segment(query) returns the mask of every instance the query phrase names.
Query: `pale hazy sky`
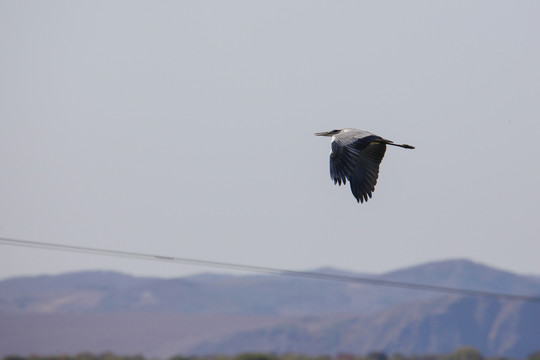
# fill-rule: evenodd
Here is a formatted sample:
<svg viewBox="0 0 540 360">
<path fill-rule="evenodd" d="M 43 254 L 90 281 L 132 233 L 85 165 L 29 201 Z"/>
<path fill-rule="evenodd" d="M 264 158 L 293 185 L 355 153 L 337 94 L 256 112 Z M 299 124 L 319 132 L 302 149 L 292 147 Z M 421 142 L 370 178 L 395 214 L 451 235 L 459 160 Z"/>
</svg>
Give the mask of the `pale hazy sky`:
<svg viewBox="0 0 540 360">
<path fill-rule="evenodd" d="M 540 1 L 288 1 L 0 1 L 0 237 L 4 237 L 301 270 L 325 266 L 375 273 L 429 261 L 462 257 L 516 272 L 540 275 Z M 389 148 L 383 161 L 374 197 L 367 204 L 357 204 L 348 187 L 333 186 L 328 172 L 329 139 L 315 137 L 312 133 L 344 127 L 361 128 L 395 141 L 416 145 L 416 150 Z M 107 269 L 143 275 L 176 276 L 210 270 L 186 266 L 21 248 L 0 245 L 0 277 L 91 269 Z"/>
</svg>

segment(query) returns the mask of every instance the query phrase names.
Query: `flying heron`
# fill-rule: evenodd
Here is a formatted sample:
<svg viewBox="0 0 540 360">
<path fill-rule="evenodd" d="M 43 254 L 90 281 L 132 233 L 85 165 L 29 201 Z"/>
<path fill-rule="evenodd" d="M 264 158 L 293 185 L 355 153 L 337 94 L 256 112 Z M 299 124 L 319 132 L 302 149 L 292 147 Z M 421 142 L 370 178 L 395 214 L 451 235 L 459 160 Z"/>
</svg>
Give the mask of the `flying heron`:
<svg viewBox="0 0 540 360">
<path fill-rule="evenodd" d="M 372 193 L 375 189 L 379 171 L 379 167 L 386 150 L 386 145 L 390 145 L 414 150 L 413 146 L 405 144 L 397 144 L 369 132 L 350 128 L 346 128 L 324 132 L 316 133 L 315 136 L 325 136 L 332 137 L 331 145 L 332 149 L 330 156 L 330 175 L 335 184 L 345 185 L 347 180 L 349 180 L 351 191 L 359 203 L 366 201 L 372 197 Z"/>
</svg>

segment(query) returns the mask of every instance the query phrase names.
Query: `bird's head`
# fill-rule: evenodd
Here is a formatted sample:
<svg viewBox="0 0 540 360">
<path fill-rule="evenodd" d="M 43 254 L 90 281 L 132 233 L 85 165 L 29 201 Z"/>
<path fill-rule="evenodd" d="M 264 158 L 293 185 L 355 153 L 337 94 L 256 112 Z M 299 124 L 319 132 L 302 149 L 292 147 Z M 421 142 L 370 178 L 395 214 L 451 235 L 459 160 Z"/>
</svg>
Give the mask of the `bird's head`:
<svg viewBox="0 0 540 360">
<path fill-rule="evenodd" d="M 326 137 L 332 136 L 338 134 L 343 130 L 341 129 L 337 129 L 335 130 L 331 130 L 331 131 L 315 133 L 314 135 L 319 136 L 328 136 Z"/>
</svg>

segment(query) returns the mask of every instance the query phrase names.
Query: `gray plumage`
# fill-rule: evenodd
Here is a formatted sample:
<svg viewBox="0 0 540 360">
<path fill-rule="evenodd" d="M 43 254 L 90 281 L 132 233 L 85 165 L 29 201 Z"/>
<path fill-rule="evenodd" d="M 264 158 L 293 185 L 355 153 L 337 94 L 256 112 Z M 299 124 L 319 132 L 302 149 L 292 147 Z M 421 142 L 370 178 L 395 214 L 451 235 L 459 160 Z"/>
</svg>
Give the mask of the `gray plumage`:
<svg viewBox="0 0 540 360">
<path fill-rule="evenodd" d="M 414 147 L 406 144 L 396 144 L 381 137 L 365 131 L 348 128 L 317 133 L 316 136 L 331 136 L 332 140 L 331 144 L 332 150 L 330 157 L 330 175 L 335 184 L 342 185 L 349 181 L 351 190 L 358 202 L 363 202 L 371 198 L 377 182 L 380 164 L 384 156 L 386 149 L 386 145 L 390 145 L 410 149 L 414 149 Z"/>
</svg>

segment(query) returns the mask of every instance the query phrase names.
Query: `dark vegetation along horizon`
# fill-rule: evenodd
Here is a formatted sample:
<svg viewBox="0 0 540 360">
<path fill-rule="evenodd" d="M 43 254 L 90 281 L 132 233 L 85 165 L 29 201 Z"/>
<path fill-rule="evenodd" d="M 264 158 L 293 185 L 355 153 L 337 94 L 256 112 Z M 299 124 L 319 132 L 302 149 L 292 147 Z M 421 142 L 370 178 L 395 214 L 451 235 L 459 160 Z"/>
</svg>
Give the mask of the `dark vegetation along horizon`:
<svg viewBox="0 0 540 360">
<path fill-rule="evenodd" d="M 390 354 L 383 352 L 371 352 L 365 355 L 360 355 L 348 353 L 341 353 L 334 356 L 326 355 L 311 356 L 300 354 L 248 353 L 244 353 L 232 356 L 220 355 L 193 356 L 177 355 L 164 359 L 146 357 L 142 355 L 119 355 L 109 352 L 99 354 L 95 354 L 86 352 L 74 355 L 61 354 L 53 355 L 40 355 L 34 354 L 29 356 L 9 355 L 2 358 L 2 360 L 520 360 L 516 358 L 506 357 L 484 357 L 476 348 L 470 347 L 461 347 L 449 354 L 427 355 L 405 355 L 400 353 Z M 540 360 L 540 349 L 529 355 L 525 360 Z"/>
</svg>

